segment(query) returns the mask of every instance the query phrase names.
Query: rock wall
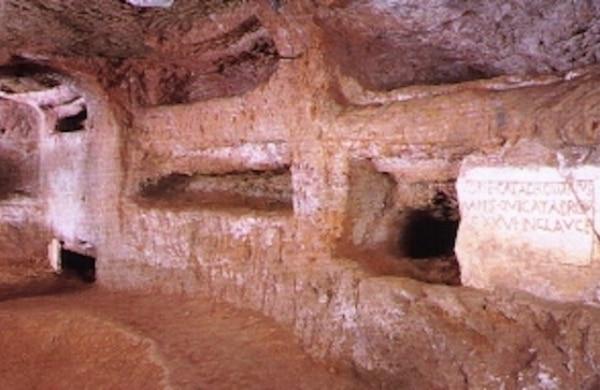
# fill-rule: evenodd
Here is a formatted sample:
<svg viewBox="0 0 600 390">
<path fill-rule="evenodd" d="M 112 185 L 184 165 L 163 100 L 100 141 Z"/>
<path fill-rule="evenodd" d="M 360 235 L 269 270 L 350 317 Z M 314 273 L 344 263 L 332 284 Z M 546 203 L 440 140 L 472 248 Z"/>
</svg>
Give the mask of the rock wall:
<svg viewBox="0 0 600 390">
<path fill-rule="evenodd" d="M 503 79 L 459 85 L 447 90 L 428 86 L 406 100 L 396 98 L 410 91 L 353 96 L 376 102 L 362 106 L 342 105 L 331 99 L 327 78 L 314 69 L 325 69 L 317 56 L 282 65 L 269 82 L 243 96 L 187 105 L 141 108 L 129 115 L 92 84 L 83 86 L 90 116 L 82 135 L 42 133 L 43 164 L 41 192 L 53 189 L 48 182 L 67 164 L 81 173 L 73 183 L 86 198 L 80 206 L 81 214 L 68 245 L 87 251 L 80 237 L 92 246 L 98 259 L 98 283 L 106 287 L 181 292 L 222 300 L 262 312 L 293 328 L 307 350 L 317 358 L 337 358 L 383 388 L 426 386 L 430 388 L 577 386 L 596 386 L 598 318 L 594 309 L 579 306 L 553 304 L 518 294 L 480 292 L 456 285 L 457 269 L 437 258 L 413 259 L 405 247 L 398 247 L 407 232 L 407 214 L 436 206 L 439 193 L 447 193 L 449 202 L 462 159 L 475 151 L 490 152 L 523 138 L 536 137 L 548 145 L 591 145 L 597 139 L 594 107 L 599 79 L 594 69 L 568 79 L 531 79 L 526 86 L 512 84 Z M 62 159 L 61 150 L 76 151 L 85 144 L 81 159 Z M 43 206 L 35 219 L 48 229 L 51 215 Z M 61 218 L 51 235 L 64 233 Z M 305 88 L 308 79 L 321 88 Z"/>
<path fill-rule="evenodd" d="M 427 60 L 413 73 L 405 55 L 399 65 L 374 69 L 370 61 L 357 62 L 372 78 L 361 78 L 331 51 L 332 25 L 339 19 L 350 43 L 353 29 L 373 25 L 371 17 L 352 23 L 353 17 L 374 10 L 354 2 L 318 2 L 319 10 L 334 12 L 330 20 L 325 12 L 315 22 L 314 2 L 208 2 L 202 7 L 189 0 L 175 2 L 172 10 L 139 12 L 123 2 L 110 2 L 101 16 L 76 2 L 49 2 L 69 20 L 82 20 L 113 39 L 97 40 L 97 35 L 69 30 L 38 4 L 7 1 L 3 34 L 11 36 L 6 50 L 17 50 L 45 19 L 53 34 L 37 33 L 27 58 L 38 52 L 52 65 L 78 79 L 89 111 L 86 134 L 41 133 L 41 192 L 46 200 L 35 220 L 79 251 L 91 248 L 97 257 L 98 283 L 106 287 L 195 294 L 258 310 L 293 328 L 307 350 L 317 358 L 337 358 L 382 388 L 594 388 L 600 385 L 600 331 L 597 311 L 591 306 L 552 303 L 517 292 L 492 292 L 457 286 L 459 268 L 447 250 L 450 237 L 445 234 L 458 220 L 454 186 L 462 159 L 473 153 L 493 153 L 524 138 L 533 138 L 549 147 L 597 145 L 599 138 L 599 69 L 574 70 L 565 53 L 552 65 L 549 60 L 532 67 L 538 72 L 554 66 L 570 73 L 536 77 L 527 75 L 529 56 L 520 62 L 503 64 L 500 74 L 515 71 L 523 75 L 446 85 L 394 87 L 419 81 L 437 83 L 495 75 L 495 41 L 504 42 L 502 32 L 495 36 L 482 57 L 491 57 L 482 71 L 444 57 L 442 63 L 453 63 L 439 80 L 432 71 L 440 48 L 423 52 Z M 578 53 L 577 66 L 593 63 L 594 50 L 582 50 L 595 42 L 594 6 L 568 17 L 591 27 L 564 44 Z M 458 15 L 475 26 L 482 24 L 465 5 L 454 4 Z M 29 32 L 17 22 L 22 12 L 39 16 Z M 425 243 L 441 250 L 417 255 L 413 243 Z M 388 24 L 394 2 L 365 2 L 380 5 Z M 449 16 L 442 8 L 440 17 L 412 27 L 420 30 Z M 26 219 L 13 208 L 1 220 Z M 416 39 L 410 45 L 412 51 L 429 48 Z M 392 38 L 377 48 L 388 53 Z M 577 29 L 574 24 L 564 31 L 570 38 Z M 523 40 L 530 34 L 520 29 L 517 35 Z M 467 47 L 463 57 L 476 61 Z M 426 232 L 406 240 L 416 230 Z M 539 51 L 541 58 L 554 51 Z M 62 186 L 61 171 L 68 177 Z"/>
<path fill-rule="evenodd" d="M 593 124 L 599 79 L 594 70 L 570 79 L 532 79 L 516 86 L 504 79 L 460 85 L 452 89 L 424 88 L 416 95 L 400 102 L 390 93 L 375 96 L 386 103 L 341 107 L 329 99 L 329 86 L 315 69 L 325 69 L 318 55 L 282 64 L 269 82 L 242 96 L 187 105 L 139 109 L 132 124 L 122 132 L 121 158 L 124 169 L 118 205 L 99 258 L 99 283 L 112 288 L 129 288 L 198 294 L 256 309 L 293 328 L 305 347 L 317 358 L 338 358 L 385 388 L 425 386 L 429 388 L 583 386 L 598 384 L 596 374 L 597 312 L 587 307 L 551 304 L 518 294 L 504 295 L 450 286 L 452 267 L 438 266 L 435 277 L 423 270 L 423 264 L 379 245 L 392 243 L 403 225 L 402 211 L 425 208 L 439 191 L 453 187 L 462 158 L 475 151 L 492 151 L 524 137 L 537 137 L 549 144 L 592 144 L 599 137 Z M 249 200 L 268 197 L 274 189 L 262 179 L 290 169 L 292 205 L 264 209 Z M 234 189 L 242 201 L 231 203 L 201 186 L 199 191 L 190 191 L 190 180 L 209 177 L 216 187 Z M 163 194 L 144 191 L 161 182 L 170 188 Z"/>
<path fill-rule="evenodd" d="M 78 252 L 95 256 L 106 244 L 107 231 L 112 229 L 111 221 L 116 213 L 116 204 L 120 191 L 121 162 L 119 144 L 119 136 L 120 126 L 116 121 L 110 105 L 101 90 L 95 89 L 93 83 L 86 84 L 83 79 L 76 86 L 83 94 L 87 118 L 73 131 L 62 132 L 59 128 L 59 122 L 55 116 L 49 115 L 41 140 L 44 195 L 46 206 L 46 220 L 54 237 L 62 241 L 65 247 Z"/>
<path fill-rule="evenodd" d="M 27 85 L 26 76 L 12 79 L 1 79 L 3 83 L 20 81 L 25 90 L 12 90 L 4 95 L 0 103 L 1 138 L 0 143 L 1 199 L 2 219 L 0 245 L 2 258 L 12 265 L 21 265 L 26 260 L 39 264 L 47 262 L 47 246 L 53 236 L 61 241 L 64 247 L 83 253 L 95 255 L 105 236 L 104 229 L 111 227 L 105 220 L 116 207 L 112 205 L 118 197 L 120 166 L 118 139 L 119 128 L 100 90 L 93 90 L 93 83 L 88 87 L 82 85 L 56 88 L 34 89 L 40 86 L 34 83 Z M 91 91 L 84 98 L 76 94 L 62 92 L 80 88 Z M 84 111 L 80 111 L 80 102 L 85 100 Z M 75 119 L 77 115 L 82 116 L 83 120 Z"/>
<path fill-rule="evenodd" d="M 39 124 L 36 116 L 32 109 L 26 105 L 7 100 L 0 100 L 0 246 L 2 250 L 0 254 L 0 262 L 9 264 L 26 263 L 38 261 L 45 256 L 45 242 L 38 239 L 45 236 L 46 230 L 43 220 L 43 200 L 40 196 L 40 166 L 39 135 Z"/>
</svg>

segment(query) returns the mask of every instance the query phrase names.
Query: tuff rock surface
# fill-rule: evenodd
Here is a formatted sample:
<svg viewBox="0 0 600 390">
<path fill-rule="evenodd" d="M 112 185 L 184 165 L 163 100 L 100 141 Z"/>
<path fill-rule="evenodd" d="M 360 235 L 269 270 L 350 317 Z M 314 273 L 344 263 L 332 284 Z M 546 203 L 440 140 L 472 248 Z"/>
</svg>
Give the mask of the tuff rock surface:
<svg viewBox="0 0 600 390">
<path fill-rule="evenodd" d="M 492 156 L 527 138 L 549 150 L 595 147 L 600 139 L 600 72 L 598 68 L 599 6 L 595 1 L 258 1 L 176 0 L 170 8 L 139 8 L 120 1 L 97 2 L 0 0 L 0 113 L 0 159 L 15 169 L 0 169 L 0 264 L 45 259 L 48 241 L 54 236 L 68 249 L 97 257 L 97 283 L 105 288 L 142 291 L 147 294 L 174 292 L 223 301 L 262 312 L 293 331 L 308 353 L 318 359 L 340 362 L 370 385 L 381 388 L 595 388 L 599 385 L 600 343 L 597 296 L 582 302 L 552 302 L 564 296 L 537 288 L 537 280 L 468 287 L 470 261 L 490 265 L 476 253 L 459 265 L 452 250 L 452 233 L 461 218 L 455 187 L 462 163 L 468 155 Z M 509 262 L 519 263 L 517 255 L 502 257 L 502 272 L 513 277 Z M 536 275 L 536 264 L 521 276 Z M 575 292 L 585 287 L 572 280 Z"/>
</svg>

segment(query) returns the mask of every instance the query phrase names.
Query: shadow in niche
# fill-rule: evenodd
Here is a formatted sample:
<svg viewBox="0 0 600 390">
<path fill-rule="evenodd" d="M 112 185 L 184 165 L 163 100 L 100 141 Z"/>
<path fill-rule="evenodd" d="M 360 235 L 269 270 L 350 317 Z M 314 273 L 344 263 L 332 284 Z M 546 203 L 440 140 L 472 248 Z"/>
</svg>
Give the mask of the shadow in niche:
<svg viewBox="0 0 600 390">
<path fill-rule="evenodd" d="M 87 110 L 85 106 L 80 112 L 74 115 L 65 117 L 59 119 L 56 125 L 56 131 L 58 132 L 65 133 L 81 131 L 85 130 L 85 123 L 88 117 Z"/>
<path fill-rule="evenodd" d="M 65 276 L 78 279 L 86 283 L 93 283 L 96 279 L 96 258 L 62 248 L 61 251 L 61 264 L 62 272 Z"/>
<path fill-rule="evenodd" d="M 454 181 L 407 183 L 397 183 L 393 175 L 379 171 L 369 162 L 361 161 L 351 164 L 350 177 L 350 189 L 348 199 L 344 232 L 337 248 L 337 254 L 354 259 L 365 268 L 378 275 L 404 276 L 428 283 L 452 285 L 460 285 L 460 269 L 454 253 L 454 246 L 459 223 L 459 214 L 454 192 Z"/>
<path fill-rule="evenodd" d="M 292 182 L 289 167 L 285 167 L 280 169 L 257 171 L 232 172 L 220 174 L 195 174 L 187 175 L 179 173 L 172 173 L 154 180 L 149 180 L 141 184 L 137 200 L 142 205 L 157 208 L 177 209 L 182 208 L 201 208 L 239 210 L 251 210 L 285 212 L 292 212 Z"/>
<path fill-rule="evenodd" d="M 399 246 L 400 252 L 412 259 L 423 259 L 444 256 L 453 256 L 455 243 L 459 224 L 458 220 L 451 220 L 440 218 L 434 215 L 431 210 L 422 209 L 418 210 L 410 210 L 407 214 L 407 221 L 399 240 Z"/>
</svg>

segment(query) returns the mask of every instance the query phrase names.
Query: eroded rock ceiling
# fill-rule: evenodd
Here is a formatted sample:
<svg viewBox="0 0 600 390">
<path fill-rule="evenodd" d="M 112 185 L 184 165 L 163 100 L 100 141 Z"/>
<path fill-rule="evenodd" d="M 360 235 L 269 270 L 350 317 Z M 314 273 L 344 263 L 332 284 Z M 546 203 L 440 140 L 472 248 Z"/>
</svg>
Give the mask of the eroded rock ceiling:
<svg viewBox="0 0 600 390">
<path fill-rule="evenodd" d="M 138 8 L 117 0 L 98 2 L 65 1 L 61 0 L 39 1 L 8 0 L 0 3 L 0 41 L 4 49 L 4 58 L 24 58 L 40 61 L 54 60 L 62 63 L 63 67 L 81 68 L 85 71 L 92 71 L 106 84 L 127 83 L 138 102 L 144 105 L 166 104 L 202 100 L 208 98 L 242 93 L 268 78 L 276 68 L 278 53 L 272 38 L 256 15 L 256 7 L 238 0 L 220 1 L 179 0 L 172 8 Z"/>
<path fill-rule="evenodd" d="M 0 0 L 0 63 L 22 59 L 60 62 L 64 66 L 94 73 L 103 83 L 112 85 L 127 84 L 131 96 L 141 105 L 171 104 L 240 94 L 253 88 L 268 79 L 275 71 L 282 56 L 280 47 L 289 30 L 305 29 L 319 36 L 323 43 L 327 63 L 373 90 L 388 90 L 406 85 L 450 83 L 509 74 L 527 75 L 565 72 L 575 68 L 597 63 L 600 56 L 600 2 L 593 0 L 332 0 L 176 0 L 170 6 L 157 8 L 137 7 L 120 0 L 88 2 L 73 0 Z"/>
<path fill-rule="evenodd" d="M 507 74 L 537 74 L 569 71 L 574 68 L 595 63 L 600 59 L 600 2 L 593 0 L 492 0 L 348 0 L 335 2 L 319 14 L 319 23 L 328 33 L 328 41 L 332 56 L 340 63 L 344 70 L 372 89 L 389 89 L 417 83 L 434 84 L 462 81 Z"/>
</svg>

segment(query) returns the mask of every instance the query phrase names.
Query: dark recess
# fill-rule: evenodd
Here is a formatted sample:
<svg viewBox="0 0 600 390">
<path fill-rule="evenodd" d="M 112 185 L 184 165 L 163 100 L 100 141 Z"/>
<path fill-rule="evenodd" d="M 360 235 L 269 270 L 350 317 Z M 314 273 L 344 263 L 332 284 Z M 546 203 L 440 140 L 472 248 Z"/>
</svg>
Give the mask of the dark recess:
<svg viewBox="0 0 600 390">
<path fill-rule="evenodd" d="M 69 277 L 74 277 L 88 283 L 93 283 L 96 279 L 96 258 L 62 248 L 61 251 L 61 266 L 63 274 Z"/>
<path fill-rule="evenodd" d="M 432 200 L 431 206 L 425 208 L 407 210 L 406 224 L 400 239 L 400 250 L 411 258 L 420 259 L 443 256 L 450 256 L 454 255 L 454 249 L 459 223 L 459 219 L 457 207 L 446 193 L 438 191 Z"/>
<path fill-rule="evenodd" d="M 293 211 L 291 171 L 287 167 L 268 170 L 247 170 L 213 174 L 205 174 L 201 173 L 187 174 L 175 172 L 155 179 L 149 179 L 141 183 L 139 191 L 139 200 L 146 204 L 156 207 L 176 208 L 181 207 L 195 207 L 229 209 L 249 209 L 267 211 Z"/>
<path fill-rule="evenodd" d="M 85 130 L 85 122 L 88 116 L 86 107 L 76 115 L 66 117 L 59 119 L 56 125 L 56 131 L 65 133 L 68 132 L 73 132 Z"/>
<path fill-rule="evenodd" d="M 49 88 L 52 88 L 60 85 L 59 73 L 53 69 L 47 66 L 30 62 L 22 58 L 17 57 L 13 57 L 10 63 L 0 67 L 0 77 L 5 77 L 30 78 Z M 14 91 L 7 89 L 3 89 L 4 92 L 13 93 Z"/>
<path fill-rule="evenodd" d="M 459 223 L 458 221 L 448 220 L 435 216 L 430 210 L 424 209 L 416 209 L 408 212 L 406 229 L 402 235 L 400 245 L 408 257 L 416 259 L 421 259 L 442 256 L 453 255 L 455 242 Z"/>
</svg>

